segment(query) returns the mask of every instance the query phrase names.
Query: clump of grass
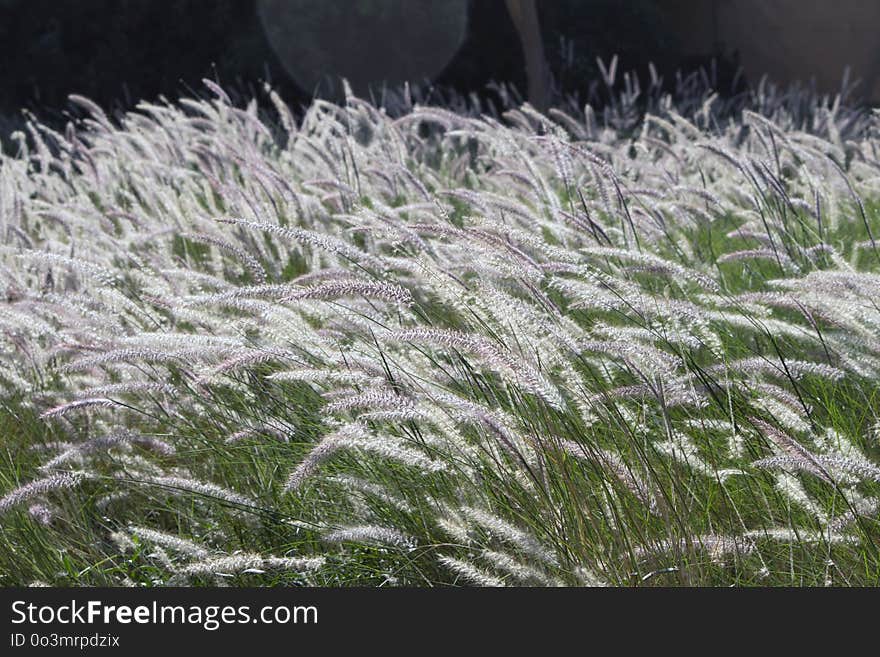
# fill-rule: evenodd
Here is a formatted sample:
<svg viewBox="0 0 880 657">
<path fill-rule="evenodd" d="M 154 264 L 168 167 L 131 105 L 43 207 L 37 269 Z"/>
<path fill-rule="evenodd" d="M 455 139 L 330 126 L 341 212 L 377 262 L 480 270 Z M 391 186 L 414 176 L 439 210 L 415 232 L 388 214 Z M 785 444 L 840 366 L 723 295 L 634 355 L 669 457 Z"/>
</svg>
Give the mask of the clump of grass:
<svg viewBox="0 0 880 657">
<path fill-rule="evenodd" d="M 709 94 L 654 99 L 639 123 L 628 105 L 611 103 L 602 116 L 512 108 L 499 117 L 416 105 L 394 115 L 351 96 L 340 106 L 317 100 L 297 123 L 285 109 L 278 125 L 254 103 L 240 109 L 223 97 L 140 107 L 115 121 L 81 98 L 89 116 L 62 135 L 32 123 L 16 154 L 0 158 L 0 265 L 6 290 L 0 302 L 0 384 L 4 391 L 0 472 L 0 583 L 115 584 L 532 585 L 862 585 L 880 582 L 877 385 L 880 372 L 877 177 L 878 116 L 832 99 L 784 96 L 769 87 L 751 98 L 750 110 L 719 106 Z"/>
</svg>

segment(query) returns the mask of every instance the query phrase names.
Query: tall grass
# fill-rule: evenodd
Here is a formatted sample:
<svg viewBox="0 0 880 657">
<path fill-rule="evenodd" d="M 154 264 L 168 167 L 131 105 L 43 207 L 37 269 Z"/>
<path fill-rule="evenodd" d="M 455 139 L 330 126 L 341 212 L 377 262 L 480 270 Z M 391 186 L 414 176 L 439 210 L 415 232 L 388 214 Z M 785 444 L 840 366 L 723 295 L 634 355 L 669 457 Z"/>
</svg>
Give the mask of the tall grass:
<svg viewBox="0 0 880 657">
<path fill-rule="evenodd" d="M 859 585 L 880 583 L 878 376 L 880 372 L 878 115 L 841 100 L 763 86 L 732 104 L 685 80 L 674 97 L 649 88 L 643 100 L 630 79 L 625 92 L 599 112 L 562 105 L 543 116 L 526 105 L 484 114 L 460 100 L 454 111 L 401 98 L 392 112 L 351 96 L 340 106 L 318 100 L 298 119 L 271 93 L 267 107 L 234 105 L 218 87 L 213 98 L 149 105 L 115 119 L 79 96 L 85 117 L 61 134 L 32 121 L 0 164 L 0 385 L 5 390 L 0 420 L 0 584 L 645 585 Z"/>
</svg>

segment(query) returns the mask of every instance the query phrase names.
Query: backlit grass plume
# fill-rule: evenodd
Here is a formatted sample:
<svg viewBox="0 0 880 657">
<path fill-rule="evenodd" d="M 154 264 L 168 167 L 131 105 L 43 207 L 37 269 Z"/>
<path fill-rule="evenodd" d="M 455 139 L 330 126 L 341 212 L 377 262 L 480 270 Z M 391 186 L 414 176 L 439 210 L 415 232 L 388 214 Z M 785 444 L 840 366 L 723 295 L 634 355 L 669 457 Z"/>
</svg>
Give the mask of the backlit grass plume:
<svg viewBox="0 0 880 657">
<path fill-rule="evenodd" d="M 0 583 L 117 584 L 528 585 L 880 584 L 880 411 L 877 383 L 880 378 L 880 114 L 833 99 L 764 85 L 747 97 L 725 102 L 692 80 L 668 96 L 652 84 L 641 108 L 627 95 L 596 109 L 566 101 L 545 115 L 528 106 L 479 107 L 457 98 L 447 107 L 401 104 L 380 109 L 352 95 L 339 105 L 317 99 L 298 117 L 275 96 L 236 107 L 224 94 L 172 103 L 145 103 L 113 117 L 83 98 L 72 99 L 87 114 L 62 133 L 31 121 L 0 164 Z"/>
</svg>

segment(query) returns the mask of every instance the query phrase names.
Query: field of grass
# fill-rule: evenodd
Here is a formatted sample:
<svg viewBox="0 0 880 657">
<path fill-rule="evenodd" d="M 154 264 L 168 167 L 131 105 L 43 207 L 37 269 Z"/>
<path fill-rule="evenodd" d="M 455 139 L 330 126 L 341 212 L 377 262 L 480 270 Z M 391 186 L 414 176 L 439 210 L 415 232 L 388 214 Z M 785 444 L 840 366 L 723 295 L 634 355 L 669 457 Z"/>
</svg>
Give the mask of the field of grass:
<svg viewBox="0 0 880 657">
<path fill-rule="evenodd" d="M 0 585 L 669 585 L 880 585 L 880 267 L 880 115 L 842 100 L 763 86 L 733 103 L 686 81 L 672 97 L 653 88 L 612 97 L 600 112 L 568 102 L 543 115 L 528 107 L 477 108 L 460 100 L 442 108 L 399 98 L 392 112 L 351 96 L 340 106 L 318 100 L 298 118 L 274 95 L 240 106 L 209 82 L 210 98 L 151 105 L 112 119 L 84 98 L 72 97 L 85 115 L 61 133 L 33 122 L 4 147 L 0 175 Z"/>
</svg>

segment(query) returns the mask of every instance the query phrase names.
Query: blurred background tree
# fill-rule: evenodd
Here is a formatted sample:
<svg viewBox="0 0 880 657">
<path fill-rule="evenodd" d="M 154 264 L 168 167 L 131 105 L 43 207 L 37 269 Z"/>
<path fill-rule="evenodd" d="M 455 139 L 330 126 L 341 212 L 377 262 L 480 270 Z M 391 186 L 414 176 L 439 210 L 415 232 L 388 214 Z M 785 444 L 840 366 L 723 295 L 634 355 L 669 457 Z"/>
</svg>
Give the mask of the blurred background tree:
<svg viewBox="0 0 880 657">
<path fill-rule="evenodd" d="M 467 29 L 468 0 L 257 0 L 257 10 L 266 36 L 278 61 L 300 89 L 323 95 L 340 97 L 339 78 L 344 77 L 358 95 L 367 96 L 386 86 L 397 87 L 408 81 L 415 83 L 432 80 L 448 65 L 464 41 Z"/>
<path fill-rule="evenodd" d="M 16 115 L 21 107 L 30 107 L 46 120 L 58 115 L 69 93 L 84 94 L 109 107 L 129 107 L 141 99 L 155 99 L 160 93 L 172 98 L 202 88 L 200 78 L 209 77 L 228 87 L 258 90 L 260 81 L 270 81 L 292 105 L 308 102 L 314 89 L 292 79 L 262 25 L 255 0 L 0 0 L 0 77 L 3 81 L 0 114 Z M 596 58 L 620 54 L 620 70 L 635 68 L 645 75 L 648 62 L 654 60 L 662 71 L 671 71 L 683 61 L 661 0 L 544 0 L 536 3 L 546 60 L 559 90 L 584 93 L 597 75 Z M 461 28 L 464 35 L 451 34 L 457 50 L 442 70 L 434 73 L 436 85 L 492 98 L 489 81 L 510 81 L 523 91 L 527 89 L 523 51 L 505 0 L 460 0 L 462 17 L 456 1 L 406 0 L 290 0 L 300 9 L 303 20 L 335 5 L 352 27 L 352 15 L 380 15 L 384 5 L 432 5 L 442 37 Z M 322 35 L 317 18 L 296 47 L 316 54 L 339 52 L 350 46 L 336 37 Z M 407 54 L 388 43 L 380 54 L 384 57 L 403 58 Z M 373 53 L 382 44 L 372 41 Z"/>
<path fill-rule="evenodd" d="M 519 35 L 525 63 L 528 91 L 528 98 L 532 105 L 543 111 L 549 101 L 550 72 L 548 68 L 537 8 L 535 0 L 505 0 L 511 18 Z"/>
</svg>

